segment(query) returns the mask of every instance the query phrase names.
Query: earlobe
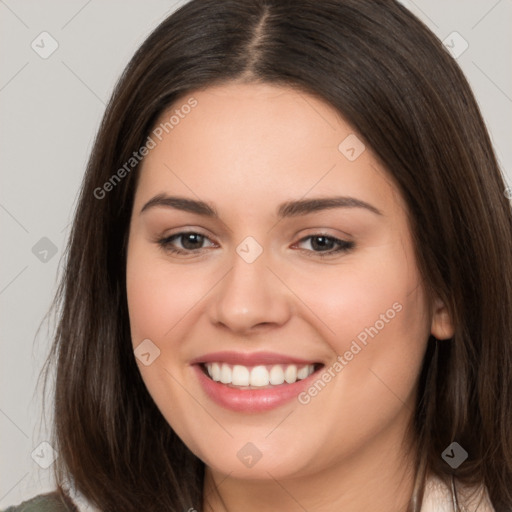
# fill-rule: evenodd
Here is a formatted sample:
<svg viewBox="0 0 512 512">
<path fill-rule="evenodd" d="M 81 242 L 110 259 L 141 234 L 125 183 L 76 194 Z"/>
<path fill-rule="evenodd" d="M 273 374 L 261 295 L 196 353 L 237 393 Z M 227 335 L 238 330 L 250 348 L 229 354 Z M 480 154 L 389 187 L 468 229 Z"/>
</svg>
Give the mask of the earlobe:
<svg viewBox="0 0 512 512">
<path fill-rule="evenodd" d="M 449 339 L 453 337 L 454 333 L 454 329 L 453 320 L 447 307 L 441 299 L 436 298 L 434 302 L 431 326 L 431 334 L 439 340 Z"/>
</svg>

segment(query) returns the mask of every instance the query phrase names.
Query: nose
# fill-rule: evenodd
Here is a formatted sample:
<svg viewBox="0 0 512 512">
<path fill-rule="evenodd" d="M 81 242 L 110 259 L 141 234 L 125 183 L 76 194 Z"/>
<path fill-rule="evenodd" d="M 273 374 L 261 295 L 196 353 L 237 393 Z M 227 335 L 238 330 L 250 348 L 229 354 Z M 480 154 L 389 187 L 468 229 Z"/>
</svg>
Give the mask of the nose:
<svg viewBox="0 0 512 512">
<path fill-rule="evenodd" d="M 220 326 L 237 334 L 247 334 L 284 325 L 289 319 L 291 315 L 293 295 L 278 277 L 275 269 L 270 269 L 264 252 L 256 261 L 249 263 L 235 254 L 231 269 L 216 287 L 216 292 L 212 296 L 210 315 L 211 320 L 215 325 Z"/>
</svg>

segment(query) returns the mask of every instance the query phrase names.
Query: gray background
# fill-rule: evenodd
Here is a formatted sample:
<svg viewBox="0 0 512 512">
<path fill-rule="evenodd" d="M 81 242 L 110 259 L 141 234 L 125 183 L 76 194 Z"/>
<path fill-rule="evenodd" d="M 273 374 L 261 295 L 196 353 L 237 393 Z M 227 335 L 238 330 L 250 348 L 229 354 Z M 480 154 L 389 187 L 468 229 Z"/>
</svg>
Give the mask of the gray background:
<svg viewBox="0 0 512 512">
<path fill-rule="evenodd" d="M 51 448 L 41 443 L 47 439 L 47 429 L 41 422 L 41 394 L 36 389 L 37 377 L 47 353 L 51 337 L 46 326 L 35 336 L 56 290 L 57 275 L 62 266 L 61 258 L 79 186 L 95 133 L 116 80 L 134 52 L 153 28 L 178 6 L 184 3 L 159 0 L 143 1 L 100 0 L 46 1 L 0 0 L 0 108 L 2 119 L 0 126 L 1 175 L 0 218 L 2 235 L 0 275 L 1 352 L 0 369 L 0 508 L 53 488 L 50 469 L 44 469 L 34 461 L 51 462 Z M 471 84 L 489 128 L 499 160 L 508 182 L 512 184 L 512 59 L 512 0 L 403 0 L 405 4 L 442 40 L 446 40 L 460 53 L 465 43 L 451 33 L 457 31 L 470 46 L 457 59 Z M 44 60 L 39 53 L 51 50 L 52 39 L 40 35 L 44 30 L 59 44 L 57 50 Z M 33 41 L 38 53 L 30 46 Z"/>
</svg>

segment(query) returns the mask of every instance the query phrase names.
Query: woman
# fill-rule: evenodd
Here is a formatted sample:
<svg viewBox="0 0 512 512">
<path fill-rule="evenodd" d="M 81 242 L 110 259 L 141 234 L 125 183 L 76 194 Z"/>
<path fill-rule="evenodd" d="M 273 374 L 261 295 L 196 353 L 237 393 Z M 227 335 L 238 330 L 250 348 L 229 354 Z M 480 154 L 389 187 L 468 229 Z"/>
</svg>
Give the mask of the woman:
<svg viewBox="0 0 512 512">
<path fill-rule="evenodd" d="M 461 71 L 436 38 L 400 4 L 389 0 L 297 0 L 193 0 L 164 21 L 149 37 L 128 65 L 109 104 L 87 169 L 69 243 L 67 264 L 59 295 L 60 321 L 49 362 L 56 362 L 55 430 L 57 493 L 37 498 L 51 510 L 72 509 L 67 493 L 102 511 L 361 510 L 398 511 L 471 510 L 504 512 L 512 508 L 511 364 L 512 302 L 512 217 L 503 182 L 479 109 Z"/>
</svg>

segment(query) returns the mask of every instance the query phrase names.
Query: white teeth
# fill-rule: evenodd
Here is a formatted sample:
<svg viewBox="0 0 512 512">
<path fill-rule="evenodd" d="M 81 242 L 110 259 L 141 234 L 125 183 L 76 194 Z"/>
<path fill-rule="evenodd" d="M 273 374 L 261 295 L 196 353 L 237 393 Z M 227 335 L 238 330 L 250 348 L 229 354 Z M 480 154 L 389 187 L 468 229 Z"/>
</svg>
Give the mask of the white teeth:
<svg viewBox="0 0 512 512">
<path fill-rule="evenodd" d="M 230 367 L 226 364 L 222 364 L 221 368 L 220 377 L 220 382 L 224 384 L 230 384 L 232 381 L 232 371 Z"/>
<path fill-rule="evenodd" d="M 205 363 L 206 369 L 212 380 L 226 384 L 244 387 L 263 387 L 271 385 L 281 385 L 285 383 L 290 384 L 306 378 L 314 372 L 314 364 L 302 366 L 299 369 L 296 364 L 282 365 L 276 365 L 247 367 L 242 365 L 236 365 L 232 366 L 226 363 L 215 363 Z"/>
<path fill-rule="evenodd" d="M 207 366 L 207 368 L 211 369 L 211 378 L 216 381 L 220 381 L 221 371 L 220 366 L 217 362 Z"/>
<path fill-rule="evenodd" d="M 307 378 L 309 375 L 309 370 L 308 366 L 305 366 L 303 367 L 297 371 L 297 379 L 300 380 Z"/>
<path fill-rule="evenodd" d="M 270 376 L 269 380 L 270 384 L 274 385 L 278 385 L 283 384 L 285 379 L 284 374 L 283 368 L 278 365 L 274 365 L 276 366 L 273 366 L 270 372 Z"/>
<path fill-rule="evenodd" d="M 246 367 L 239 365 L 234 365 L 232 372 L 232 384 L 239 386 L 248 386 L 250 381 L 250 375 L 249 371 Z"/>
<path fill-rule="evenodd" d="M 294 365 L 289 365 L 286 369 L 284 376 L 285 376 L 285 381 L 290 384 L 296 382 L 297 380 L 297 367 Z"/>
<path fill-rule="evenodd" d="M 257 366 L 252 368 L 250 378 L 250 386 L 256 386 L 260 387 L 264 386 L 268 386 L 269 382 L 269 373 L 265 366 Z"/>
</svg>

